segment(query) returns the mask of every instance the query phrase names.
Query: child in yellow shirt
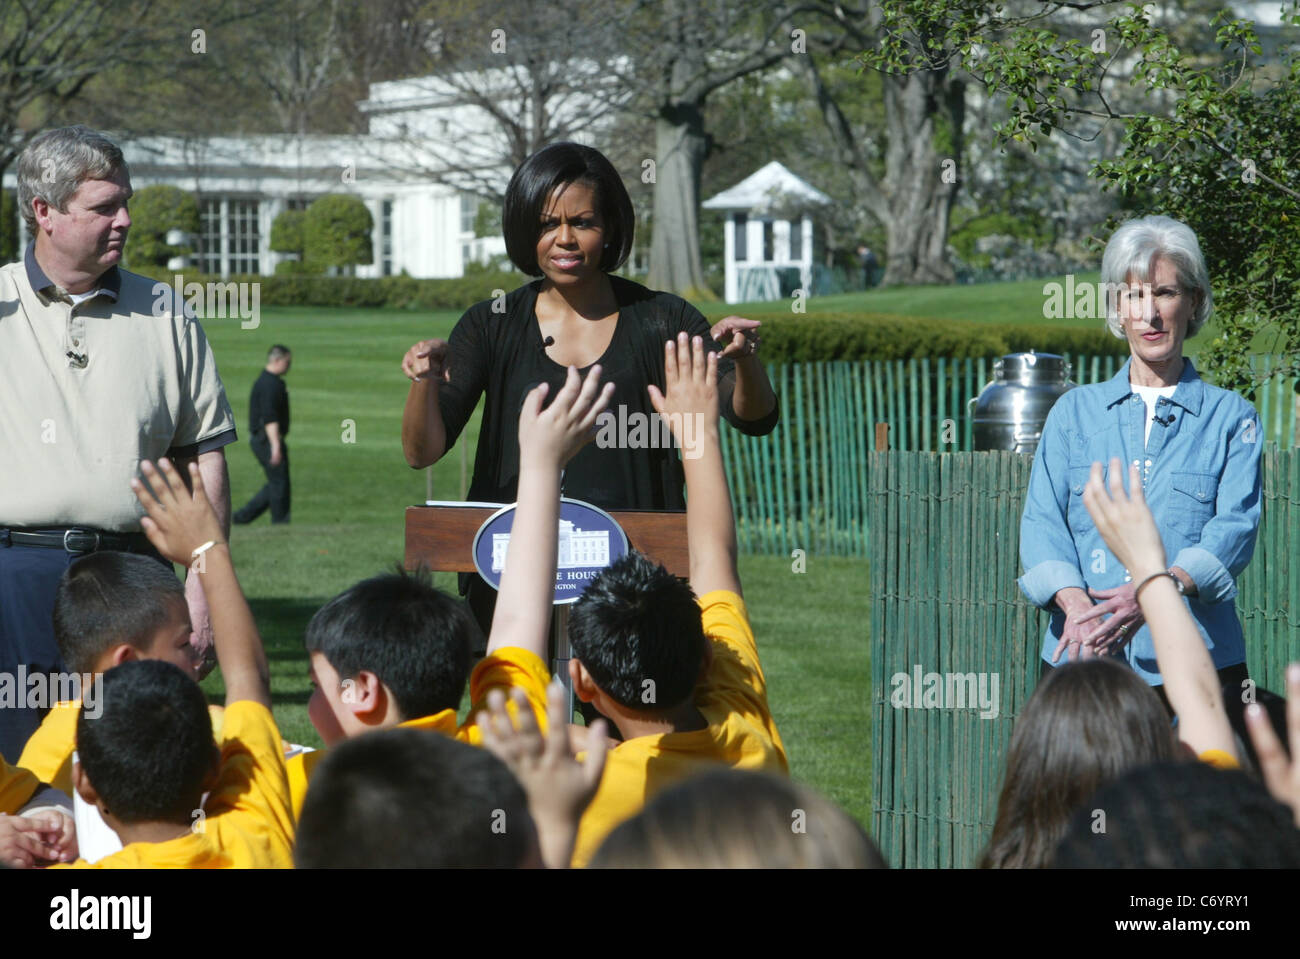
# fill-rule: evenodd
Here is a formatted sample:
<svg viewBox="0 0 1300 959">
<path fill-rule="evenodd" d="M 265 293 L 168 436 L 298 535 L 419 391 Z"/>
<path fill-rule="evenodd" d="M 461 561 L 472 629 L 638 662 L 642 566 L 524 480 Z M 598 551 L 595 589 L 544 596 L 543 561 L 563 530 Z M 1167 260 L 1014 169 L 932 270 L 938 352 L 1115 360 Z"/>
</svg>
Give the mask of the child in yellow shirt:
<svg viewBox="0 0 1300 959">
<path fill-rule="evenodd" d="M 183 586 L 169 566 L 142 555 L 106 551 L 90 554 L 71 564 L 58 585 L 53 612 L 54 633 L 60 654 L 70 673 L 84 679 L 82 694 L 94 708 L 95 677 L 125 662 L 148 659 L 170 662 L 197 680 L 201 663 L 190 641 L 191 624 Z M 64 793 L 72 793 L 72 758 L 81 698 L 56 703 L 24 747 L 18 764 Z M 221 707 L 210 707 L 214 730 L 220 727 Z"/>
<path fill-rule="evenodd" d="M 432 586 L 426 574 L 395 573 L 377 576 L 354 585 L 321 608 L 309 622 L 305 635 L 313 690 L 307 714 L 328 747 L 362 734 L 399 726 L 432 731 L 475 746 L 481 741 L 472 709 L 463 723 L 456 714 L 468 677 L 472 704 L 481 705 L 492 688 L 524 688 L 535 711 L 544 713 L 546 689 L 550 676 L 546 663 L 546 634 L 509 645 L 502 638 L 488 644 L 487 656 L 470 671 L 470 652 L 482 636 L 467 606 Z M 286 761 L 295 815 L 301 811 L 311 777 L 325 750 L 297 754 Z"/>
<path fill-rule="evenodd" d="M 189 563 L 198 572 L 209 606 L 217 654 L 227 692 L 221 744 L 215 744 L 205 697 L 192 675 L 172 663 L 149 660 L 127 662 L 103 674 L 102 697 L 94 716 L 89 704 L 84 704 L 77 722 L 78 761 L 71 772 L 76 790 L 119 836 L 125 848 L 92 864 L 79 859 L 72 868 L 173 867 L 289 867 L 292 862 L 293 820 L 279 732 L 272 714 L 266 657 L 250 611 L 239 586 L 219 522 L 208 501 L 197 466 L 190 465 L 191 490 L 165 459 L 157 469 L 145 461 L 140 467 L 154 489 L 153 496 L 137 481 L 132 485 L 147 514 L 141 523 L 145 534 L 167 560 Z"/>
<path fill-rule="evenodd" d="M 614 827 L 633 816 L 659 791 L 716 762 L 737 768 L 789 775 L 786 755 L 767 702 L 766 684 L 737 575 L 734 517 L 722 461 L 718 430 L 716 355 L 683 335 L 665 345 L 665 394 L 650 386 L 651 400 L 682 446 L 688 497 L 689 586 L 635 552 L 600 573 L 573 607 L 569 629 L 573 658 L 569 664 L 575 692 L 616 725 L 624 741 L 610 751 L 599 789 L 582 819 L 572 864 L 583 866 Z"/>
<path fill-rule="evenodd" d="M 582 381 L 574 368 L 546 411 L 540 408 L 549 388 L 540 385 L 526 396 L 520 416 L 520 466 L 517 507 L 485 660 L 475 672 L 470 695 L 484 713 L 471 712 L 480 725 L 457 725 L 453 710 L 463 688 L 465 658 L 473 622 L 464 606 L 399 577 L 370 581 L 392 593 L 414 592 L 418 601 L 360 604 L 336 600 L 320 612 L 307 631 L 319 690 L 312 703 L 317 729 L 334 728 L 333 738 L 347 738 L 372 726 L 392 726 L 395 713 L 442 704 L 442 710 L 416 726 L 476 744 L 486 740 L 504 759 L 407 728 L 388 728 L 344 742 L 323 760 L 302 805 L 295 856 L 299 867 L 566 866 L 570 858 L 577 812 L 590 797 L 599 775 L 604 724 L 592 729 L 592 754 L 581 767 L 568 755 L 564 700 L 547 687 L 543 657 L 549 631 L 557 557 L 561 468 L 593 435 L 595 419 L 608 403 L 613 386 L 599 389 L 599 365 Z M 380 677 L 365 665 L 382 661 L 394 671 Z M 514 685 L 514 711 L 507 710 L 504 687 Z M 543 757 L 541 726 L 550 728 Z M 425 678 L 402 674 L 406 671 L 429 670 Z M 513 718 L 521 727 L 517 735 L 507 730 Z M 315 646 L 333 650 L 328 659 Z"/>
<path fill-rule="evenodd" d="M 402 726 L 433 731 L 472 745 L 481 745 L 481 733 L 474 719 L 493 690 L 521 689 L 538 723 L 546 725 L 548 673 L 546 662 L 557 537 L 560 468 L 589 437 L 584 433 L 578 446 L 544 427 L 549 421 L 540 406 L 548 390 L 540 388 L 521 412 L 519 501 L 511 537 L 511 555 L 527 557 L 527 568 L 507 561 L 485 656 L 469 676 L 471 708 L 463 723 L 455 715 L 469 674 L 470 653 L 481 635 L 467 606 L 433 588 L 424 578 L 402 574 L 380 576 L 361 582 L 323 606 L 309 622 L 305 636 L 314 691 L 309 704 L 309 716 L 328 747 L 366 732 Z M 573 368 L 553 404 L 563 404 L 568 426 L 589 415 L 593 420 L 606 406 L 613 387 L 598 390 L 600 369 L 597 365 L 583 382 Z M 301 812 L 312 770 L 324 755 L 319 751 L 292 757 L 287 763 L 296 816 Z"/>
</svg>

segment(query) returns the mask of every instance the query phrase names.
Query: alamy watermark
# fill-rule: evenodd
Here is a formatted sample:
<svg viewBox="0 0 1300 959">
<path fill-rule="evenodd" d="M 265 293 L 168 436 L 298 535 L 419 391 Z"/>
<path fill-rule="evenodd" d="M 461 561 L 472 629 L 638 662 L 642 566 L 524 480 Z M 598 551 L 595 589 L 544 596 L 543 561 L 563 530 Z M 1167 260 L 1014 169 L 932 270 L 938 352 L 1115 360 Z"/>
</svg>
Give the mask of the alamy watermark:
<svg viewBox="0 0 1300 959">
<path fill-rule="evenodd" d="M 1111 283 L 1076 281 L 1074 274 L 1067 274 L 1064 284 L 1054 281 L 1045 284 L 1042 291 L 1045 298 L 1042 316 L 1049 319 L 1100 319 L 1123 314 L 1134 304 L 1146 305 L 1152 301 L 1153 289 L 1150 283 Z"/>
<path fill-rule="evenodd" d="M 620 404 L 616 410 L 606 410 L 597 417 L 596 445 L 601 448 L 640 449 L 664 449 L 679 446 L 685 459 L 695 459 L 703 455 L 702 441 L 705 430 L 705 419 L 702 413 L 672 413 L 665 417 L 655 412 L 647 414 L 637 410 L 629 412 L 625 405 Z"/>
<path fill-rule="evenodd" d="M 999 697 L 1000 677 L 998 673 L 948 673 L 924 672 L 922 665 L 914 665 L 911 674 L 901 671 L 892 675 L 890 682 L 893 689 L 890 699 L 891 705 L 897 709 L 959 709 L 978 708 L 982 719 L 996 719 L 999 714 Z"/>
<path fill-rule="evenodd" d="M 67 703 L 80 702 L 87 718 L 96 719 L 102 715 L 103 695 L 103 673 L 47 672 L 29 672 L 24 664 L 20 664 L 15 672 L 0 672 L 0 709 L 24 708 L 34 710 L 47 710 Z"/>
<path fill-rule="evenodd" d="M 260 325 L 260 282 L 224 282 L 210 281 L 205 284 L 195 281 L 185 282 L 183 275 L 176 274 L 172 285 L 159 281 L 152 286 L 153 297 L 152 312 L 157 318 L 172 313 L 181 302 L 192 316 L 200 320 L 240 318 L 242 329 L 257 329 Z"/>
</svg>

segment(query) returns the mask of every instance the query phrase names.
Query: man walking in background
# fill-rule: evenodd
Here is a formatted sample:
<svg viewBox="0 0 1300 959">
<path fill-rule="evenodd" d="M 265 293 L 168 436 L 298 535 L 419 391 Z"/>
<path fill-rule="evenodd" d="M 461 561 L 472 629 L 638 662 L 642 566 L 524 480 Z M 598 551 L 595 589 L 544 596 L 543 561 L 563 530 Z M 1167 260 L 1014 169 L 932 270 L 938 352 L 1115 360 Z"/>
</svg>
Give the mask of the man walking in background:
<svg viewBox="0 0 1300 959">
<path fill-rule="evenodd" d="M 266 474 L 267 482 L 250 501 L 233 515 L 232 521 L 237 524 L 249 524 L 269 508 L 273 524 L 290 523 L 290 485 L 288 452 L 285 440 L 290 424 L 288 392 L 282 377 L 290 370 L 292 355 L 287 347 L 277 344 L 269 350 L 266 365 L 253 387 L 250 397 L 250 446 Z"/>
</svg>

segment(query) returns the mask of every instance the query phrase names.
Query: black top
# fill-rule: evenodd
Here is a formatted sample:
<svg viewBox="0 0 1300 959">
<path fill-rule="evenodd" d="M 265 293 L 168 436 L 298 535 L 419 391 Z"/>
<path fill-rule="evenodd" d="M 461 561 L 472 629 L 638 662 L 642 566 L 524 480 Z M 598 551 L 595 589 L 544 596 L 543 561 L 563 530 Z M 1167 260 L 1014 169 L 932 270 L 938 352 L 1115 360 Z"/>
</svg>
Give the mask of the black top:
<svg viewBox="0 0 1300 959">
<path fill-rule="evenodd" d="M 486 397 L 469 500 L 509 503 L 515 501 L 518 473 L 518 418 L 525 392 L 544 381 L 550 384 L 549 402 L 564 382 L 566 370 L 546 354 L 534 309 L 541 279 L 507 294 L 502 312 L 493 312 L 491 300 L 474 305 L 464 314 L 450 335 L 450 383 L 442 383 L 439 396 L 448 450 L 455 443 L 483 393 Z M 646 387 L 652 383 L 664 389 L 664 343 L 682 331 L 703 336 L 713 350 L 721 348 L 709 338 L 710 325 L 699 311 L 682 299 L 611 275 L 610 279 L 620 312 L 610 345 L 598 362 L 603 366 L 603 381 L 616 383 L 609 409 L 628 423 L 631 435 L 638 419 L 647 424 L 653 410 Z M 627 448 L 627 444 L 602 448 L 594 442 L 583 448 L 569 463 L 564 476 L 563 493 L 607 509 L 684 509 L 682 463 L 676 448 Z M 779 407 L 762 420 L 747 422 L 736 417 L 732 404 L 734 362 L 721 359 L 719 369 L 721 414 L 736 428 L 751 435 L 769 434 L 779 420 Z"/>
<path fill-rule="evenodd" d="M 288 391 L 281 376 L 263 370 L 251 390 L 249 418 L 250 430 L 251 435 L 260 435 L 267 422 L 275 422 L 279 424 L 281 438 L 287 436 L 290 424 Z"/>
</svg>

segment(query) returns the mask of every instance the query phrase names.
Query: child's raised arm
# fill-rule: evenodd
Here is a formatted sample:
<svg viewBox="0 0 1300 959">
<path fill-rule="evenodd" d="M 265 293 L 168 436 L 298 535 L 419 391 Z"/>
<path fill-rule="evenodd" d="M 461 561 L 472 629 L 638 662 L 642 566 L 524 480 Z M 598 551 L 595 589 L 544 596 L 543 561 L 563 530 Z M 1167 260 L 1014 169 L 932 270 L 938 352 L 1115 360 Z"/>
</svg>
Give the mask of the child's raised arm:
<svg viewBox="0 0 1300 959">
<path fill-rule="evenodd" d="M 687 491 L 687 521 L 691 587 L 699 597 L 718 589 L 740 594 L 734 515 L 721 454 L 717 392 L 717 353 L 705 350 L 700 336 L 689 342 L 686 332 L 665 345 L 665 393 L 661 393 L 653 384 L 648 388 L 655 411 L 668 422 L 681 448 Z"/>
<path fill-rule="evenodd" d="M 1257 704 L 1249 705 L 1246 710 L 1248 729 L 1258 757 L 1260 770 L 1267 787 L 1274 797 L 1292 808 L 1297 826 L 1300 827 L 1300 756 L 1295 755 L 1300 748 L 1300 663 L 1291 663 L 1286 672 L 1287 691 L 1286 724 L 1291 757 L 1276 734 L 1263 707 Z"/>
<path fill-rule="evenodd" d="M 1160 535 L 1143 495 L 1140 470 L 1130 466 L 1128 495 L 1123 489 L 1120 459 L 1112 458 L 1109 469 L 1109 493 L 1102 481 L 1102 464 L 1094 463 L 1082 500 L 1107 545 L 1128 570 L 1139 590 L 1137 598 L 1151 632 L 1167 697 L 1179 719 L 1179 736 L 1199 754 L 1217 749 L 1237 758 L 1235 741 L 1225 709 L 1220 682 L 1211 657 L 1182 598 L 1166 568 L 1166 556 Z"/>
<path fill-rule="evenodd" d="M 169 461 L 162 459 L 157 468 L 143 460 L 140 468 L 153 490 L 153 494 L 137 479 L 131 485 L 147 514 L 141 521 L 142 529 L 156 549 L 168 560 L 196 570 L 208 601 L 218 660 L 226 688 L 226 705 L 249 699 L 270 708 L 269 671 L 263 646 L 252 615 L 236 577 L 230 553 L 219 522 L 207 498 L 197 463 L 189 466 L 192 488 L 187 490 L 181 477 Z"/>
<path fill-rule="evenodd" d="M 516 510 L 487 648 L 488 655 L 503 647 L 518 647 L 534 652 L 541 660 L 546 660 L 557 560 L 561 468 L 593 437 L 596 418 L 606 408 L 613 392 L 613 383 L 599 388 L 600 366 L 593 366 L 585 380 L 570 366 L 565 384 L 546 409 L 541 409 L 549 387 L 544 383 L 525 396 L 519 424 L 520 464 Z"/>
</svg>

